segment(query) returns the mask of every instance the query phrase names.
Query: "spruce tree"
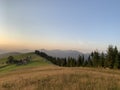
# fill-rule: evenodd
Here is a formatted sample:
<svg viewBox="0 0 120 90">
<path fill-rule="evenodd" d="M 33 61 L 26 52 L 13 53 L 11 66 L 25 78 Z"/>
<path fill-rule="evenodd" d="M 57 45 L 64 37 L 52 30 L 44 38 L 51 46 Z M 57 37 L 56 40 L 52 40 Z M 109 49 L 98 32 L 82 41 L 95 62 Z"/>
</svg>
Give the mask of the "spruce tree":
<svg viewBox="0 0 120 90">
<path fill-rule="evenodd" d="M 77 66 L 80 67 L 78 66 L 82 66 L 82 57 L 79 55 L 77 62 Z"/>
<path fill-rule="evenodd" d="M 95 51 L 91 53 L 93 66 L 96 67 L 100 66 L 100 60 L 99 62 L 100 58 L 98 51 Z"/>
<path fill-rule="evenodd" d="M 88 59 L 88 65 L 86 66 L 91 67 L 93 66 L 93 64 L 91 58 L 91 56 L 89 56 Z"/>
<path fill-rule="evenodd" d="M 112 45 L 111 45 L 108 47 L 106 61 L 106 65 L 107 67 L 113 69 L 111 68 L 117 67 L 113 65 L 116 65 L 117 61 L 116 59 L 118 58 L 118 51 L 116 45 L 114 49 Z"/>
<path fill-rule="evenodd" d="M 102 52 L 100 56 L 100 66 L 102 67 L 106 66 L 104 65 L 105 63 L 105 54 Z"/>
<path fill-rule="evenodd" d="M 120 52 L 119 52 L 116 57 L 117 58 L 115 58 L 114 69 L 120 69 Z"/>
<path fill-rule="evenodd" d="M 114 64 L 114 58 L 115 60 L 114 53 L 114 49 L 112 45 L 111 44 L 108 48 L 107 53 L 106 63 L 106 67 L 111 68 L 113 68 Z"/>
</svg>

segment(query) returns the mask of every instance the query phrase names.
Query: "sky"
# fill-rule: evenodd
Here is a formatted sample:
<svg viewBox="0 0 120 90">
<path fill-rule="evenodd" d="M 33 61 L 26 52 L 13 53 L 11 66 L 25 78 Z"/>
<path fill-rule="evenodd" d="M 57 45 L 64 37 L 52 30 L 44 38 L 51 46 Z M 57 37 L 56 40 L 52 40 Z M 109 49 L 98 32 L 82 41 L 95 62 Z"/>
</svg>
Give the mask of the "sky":
<svg viewBox="0 0 120 90">
<path fill-rule="evenodd" d="M 107 49 L 108 45 L 116 45 L 120 50 L 120 0 L 0 0 L 0 49 L 16 50 L 19 49 L 53 49 L 72 50 L 76 50 L 84 52 L 88 52 L 98 49 L 96 50 L 104 51 Z"/>
</svg>

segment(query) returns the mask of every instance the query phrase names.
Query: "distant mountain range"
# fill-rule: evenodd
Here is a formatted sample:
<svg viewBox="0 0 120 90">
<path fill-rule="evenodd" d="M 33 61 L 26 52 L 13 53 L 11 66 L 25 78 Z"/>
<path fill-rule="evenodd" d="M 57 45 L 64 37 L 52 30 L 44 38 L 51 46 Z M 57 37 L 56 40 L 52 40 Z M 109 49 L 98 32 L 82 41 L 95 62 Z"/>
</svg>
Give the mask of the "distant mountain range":
<svg viewBox="0 0 120 90">
<path fill-rule="evenodd" d="M 25 49 L 21 50 L 12 50 L 14 51 L 0 49 L 0 54 L 11 53 L 11 52 L 15 53 L 13 52 L 25 53 L 30 52 L 34 52 L 34 50 Z"/>
<path fill-rule="evenodd" d="M 0 58 L 4 58 L 5 57 L 17 55 L 22 53 L 35 52 L 32 50 L 27 49 L 21 50 L 16 51 L 18 50 L 15 51 L 12 51 L 0 49 Z"/>
<path fill-rule="evenodd" d="M 51 56 L 65 58 L 72 57 L 77 59 L 79 55 L 84 55 L 85 59 L 87 59 L 89 55 L 89 53 L 85 54 L 81 52 L 74 50 L 49 50 L 41 49 L 40 51 L 44 52 L 49 55 Z"/>
<path fill-rule="evenodd" d="M 9 51 L 1 49 L 0 50 L 0 54 L 3 54 L 9 52 Z"/>
<path fill-rule="evenodd" d="M 79 55 L 83 55 L 84 54 L 85 60 L 86 59 L 87 59 L 89 55 L 89 53 L 86 53 L 85 55 L 84 53 L 74 50 L 62 50 L 56 49 L 58 50 L 52 50 L 40 49 L 39 51 L 45 52 L 47 54 L 51 56 L 56 57 L 65 58 L 72 57 L 77 59 Z M 14 51 L 15 52 L 10 52 L 6 50 L 0 50 L 0 58 L 5 56 L 14 55 L 22 53 L 35 52 L 33 50 L 25 49 L 24 50 Z"/>
<path fill-rule="evenodd" d="M 14 55 L 12 56 L 17 55 L 21 54 L 22 53 L 16 52 L 7 52 L 9 53 L 0 54 L 0 58 L 8 57 Z"/>
</svg>

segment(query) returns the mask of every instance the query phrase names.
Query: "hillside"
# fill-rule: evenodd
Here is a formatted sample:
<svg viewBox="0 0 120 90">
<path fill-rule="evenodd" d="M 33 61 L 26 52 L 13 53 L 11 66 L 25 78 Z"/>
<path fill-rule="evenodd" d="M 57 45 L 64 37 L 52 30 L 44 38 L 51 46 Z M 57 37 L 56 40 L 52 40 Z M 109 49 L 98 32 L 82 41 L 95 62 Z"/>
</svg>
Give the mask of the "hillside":
<svg viewBox="0 0 120 90">
<path fill-rule="evenodd" d="M 24 65 L 15 65 L 17 64 L 7 65 L 6 63 L 8 56 L 4 57 L 5 58 L 0 58 L 0 73 L 10 71 L 16 70 L 20 68 L 21 70 L 21 68 L 34 67 L 47 65 L 51 65 L 52 64 L 45 59 L 33 53 L 26 53 L 24 54 L 20 54 L 16 55 L 10 54 L 8 55 L 12 55 L 16 60 L 19 60 L 26 57 L 31 56 L 31 60 L 28 64 Z"/>
<path fill-rule="evenodd" d="M 33 53 L 25 53 L 27 54 L 23 54 L 15 55 L 14 57 L 15 59 L 19 59 L 24 58 L 28 56 L 31 56 L 32 58 L 31 62 L 25 65 L 15 65 L 17 64 L 10 65 L 6 65 L 5 63 L 7 59 L 7 57 L 0 59 L 0 90 L 120 90 L 120 72 L 119 70 L 115 70 L 100 68 L 95 68 L 77 67 L 62 67 L 56 66 L 52 64 L 45 59 Z"/>
<path fill-rule="evenodd" d="M 8 53 L 0 54 L 0 59 L 3 58 L 5 58 L 11 55 L 13 56 L 21 54 L 22 53 L 16 52 L 10 52 Z"/>
<path fill-rule="evenodd" d="M 72 57 L 77 59 L 79 55 L 84 55 L 85 59 L 87 59 L 89 57 L 90 53 L 83 53 L 76 50 L 58 50 L 60 49 L 52 50 L 40 49 L 39 51 L 45 52 L 47 54 L 54 57 L 65 58 Z M 0 58 L 6 56 L 8 56 L 12 54 L 14 55 L 18 54 L 23 53 L 33 52 L 33 50 L 26 49 L 22 50 L 18 50 L 18 52 L 13 52 L 2 50 L 0 48 Z"/>
</svg>

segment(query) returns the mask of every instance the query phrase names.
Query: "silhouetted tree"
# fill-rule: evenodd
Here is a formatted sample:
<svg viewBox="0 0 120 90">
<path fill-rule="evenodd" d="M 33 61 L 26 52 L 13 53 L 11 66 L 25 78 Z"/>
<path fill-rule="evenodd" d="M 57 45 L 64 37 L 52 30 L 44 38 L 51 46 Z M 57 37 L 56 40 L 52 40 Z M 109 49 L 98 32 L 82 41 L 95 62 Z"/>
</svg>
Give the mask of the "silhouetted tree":
<svg viewBox="0 0 120 90">
<path fill-rule="evenodd" d="M 36 50 L 35 49 L 35 54 L 39 55 L 40 53 L 40 51 Z"/>
<path fill-rule="evenodd" d="M 77 66 L 80 67 L 78 66 L 82 66 L 83 62 L 82 64 L 82 57 L 79 55 L 77 62 Z"/>
<path fill-rule="evenodd" d="M 81 60 L 82 58 L 81 63 L 82 61 L 82 67 L 84 65 L 84 61 L 85 61 L 84 55 L 82 55 Z"/>
<path fill-rule="evenodd" d="M 102 52 L 100 56 L 100 66 L 103 67 L 104 67 L 105 59 L 105 54 Z"/>
<path fill-rule="evenodd" d="M 9 64 L 13 64 L 14 62 L 14 57 L 13 56 L 9 56 L 7 62 Z"/>
<path fill-rule="evenodd" d="M 93 65 L 93 63 L 91 59 L 91 56 L 88 57 L 87 65 L 88 67 L 92 67 Z"/>
<path fill-rule="evenodd" d="M 108 48 L 107 53 L 107 55 L 105 63 L 106 67 L 111 68 L 115 67 L 114 66 L 115 60 L 117 56 L 118 52 L 117 47 L 113 48 L 113 46 L 111 44 Z"/>
<path fill-rule="evenodd" d="M 77 60 L 71 57 L 68 57 L 67 66 L 70 67 L 76 67 L 77 66 L 76 61 Z"/>
<path fill-rule="evenodd" d="M 116 57 L 117 58 L 115 58 L 114 69 L 120 69 L 120 52 L 119 52 Z"/>
<path fill-rule="evenodd" d="M 84 65 L 82 66 L 86 67 L 88 64 L 88 60 L 85 60 Z"/>
<path fill-rule="evenodd" d="M 91 53 L 92 61 L 94 67 L 99 67 L 100 65 L 100 59 L 99 52 L 97 51 L 95 51 Z"/>
</svg>

